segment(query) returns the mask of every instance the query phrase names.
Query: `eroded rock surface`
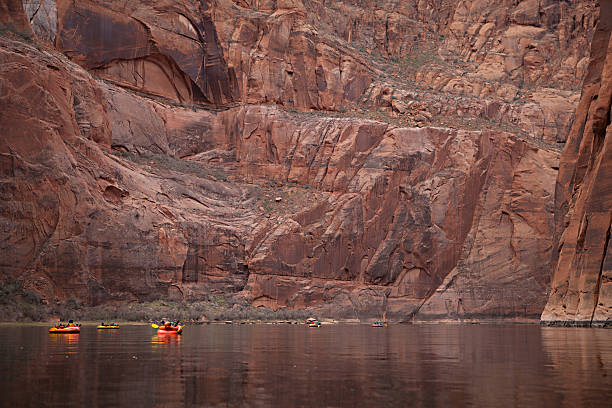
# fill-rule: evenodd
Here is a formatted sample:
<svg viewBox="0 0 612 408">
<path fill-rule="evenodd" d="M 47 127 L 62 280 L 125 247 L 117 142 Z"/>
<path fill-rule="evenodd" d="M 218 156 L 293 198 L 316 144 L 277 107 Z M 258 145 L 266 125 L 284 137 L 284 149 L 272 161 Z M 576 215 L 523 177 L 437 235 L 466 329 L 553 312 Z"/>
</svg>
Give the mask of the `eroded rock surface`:
<svg viewBox="0 0 612 408">
<path fill-rule="evenodd" d="M 52 45 L 56 43 L 55 42 L 57 31 L 57 5 L 56 0 L 22 0 L 23 4 L 23 8 L 26 14 L 31 26 L 38 38 Z"/>
<path fill-rule="evenodd" d="M 114 119 L 104 106 L 105 93 L 91 76 L 80 67 L 62 58 L 23 44 L 3 39 L 0 57 L 2 92 L 1 96 L 3 133 L 0 143 L 2 162 L 2 272 L 4 277 L 20 277 L 50 300 L 66 298 L 73 294 L 95 304 L 109 300 L 130 300 L 166 296 L 189 297 L 191 285 L 199 285 L 203 292 L 240 290 L 247 279 L 240 262 L 244 261 L 244 247 L 240 241 L 245 234 L 236 232 L 248 227 L 250 216 L 238 208 L 232 209 L 230 203 L 245 195 L 241 188 L 165 168 L 165 162 L 159 166 L 166 171 L 161 175 L 109 153 L 113 137 L 125 130 L 123 122 Z M 142 137 L 149 129 L 139 125 L 152 118 L 142 114 L 132 129 Z"/>
<path fill-rule="evenodd" d="M 555 249 L 553 253 L 553 275 L 551 296 L 542 315 L 542 321 L 585 324 L 609 322 L 612 317 L 612 217 L 612 131 L 610 124 L 612 97 L 612 4 L 602 1 L 600 22 L 593 38 L 591 49 L 591 58 L 585 81 L 581 100 L 576 113 L 576 119 L 560 161 L 560 168 L 557 180 L 555 203 L 556 211 Z"/>
<path fill-rule="evenodd" d="M 310 308 L 319 315 L 363 320 L 384 317 L 399 321 L 409 320 L 538 317 L 546 302 L 550 281 L 548 264 L 553 246 L 553 193 L 559 149 L 572 122 L 577 85 L 586 66 L 586 44 L 599 14 L 592 1 L 569 3 L 543 2 L 397 2 L 343 1 L 329 5 L 315 0 L 251 1 L 56 1 L 23 1 L 24 9 L 3 11 L 14 21 L 31 24 L 40 42 L 35 47 L 12 36 L 0 36 L 0 98 L 3 133 L 1 140 L 0 267 L 4 276 L 19 277 L 48 300 L 62 300 L 74 294 L 92 304 L 161 298 L 194 300 L 211 293 L 231 294 L 256 306 Z M 606 126 L 605 93 L 599 93 L 589 118 L 595 130 Z M 606 77 L 603 63 L 593 63 L 586 78 L 589 84 Z M 605 143 L 592 142 L 579 151 L 605 152 Z M 601 26 L 594 39 L 594 50 L 604 44 Z M 561 176 L 579 185 L 565 169 Z M 604 183 L 596 195 L 607 197 Z"/>
<path fill-rule="evenodd" d="M 0 29 L 13 31 L 26 38 L 30 38 L 33 34 L 32 28 L 29 24 L 20 0 L 4 0 L 0 6 Z"/>
<path fill-rule="evenodd" d="M 403 2 L 339 1 L 328 3 L 317 0 L 255 2 L 221 0 L 211 1 L 151 2 L 23 0 L 30 22 L 41 39 L 52 42 L 75 61 L 101 77 L 144 92 L 184 103 L 224 105 L 274 103 L 289 109 L 348 112 L 374 119 L 391 120 L 402 126 L 423 126 L 434 125 L 505 130 L 552 145 L 564 142 L 570 128 L 579 87 L 586 68 L 588 45 L 598 14 L 595 0 L 586 0 L 574 3 L 465 1 L 407 3 Z"/>
<path fill-rule="evenodd" d="M 57 5 L 58 11 L 57 48 L 72 59 L 99 76 L 138 90 L 184 102 L 226 104 L 233 100 L 233 78 L 226 65 L 218 43 L 215 29 L 207 12 L 208 6 L 207 0 L 193 4 L 165 1 L 150 3 L 140 3 L 81 1 L 77 2 L 58 0 Z"/>
<path fill-rule="evenodd" d="M 541 291 L 548 275 L 520 256 L 524 229 L 534 235 L 528 243 L 548 255 L 551 223 L 546 204 L 552 182 L 555 154 L 539 150 L 507 134 L 430 128 L 410 129 L 362 119 L 338 118 L 287 112 L 266 105 L 237 108 L 219 112 L 187 109 L 147 99 L 95 80 L 74 64 L 13 42 L 3 43 L 4 60 L 19 63 L 3 65 L 5 83 L 24 84 L 39 97 L 11 90 L 3 95 L 3 105 L 10 106 L 2 118 L 9 131 L 3 141 L 5 237 L 3 271 L 12 276 L 25 276 L 30 285 L 49 296 L 65 297 L 73 292 L 93 303 L 112 300 L 144 299 L 159 296 L 192 298 L 214 291 L 237 293 L 255 305 L 277 307 L 312 307 L 327 315 L 349 318 L 373 318 L 383 313 L 396 320 L 412 317 L 456 265 L 476 250 L 464 248 L 471 235 L 485 234 L 481 214 L 486 213 L 492 228 L 499 232 L 502 225 L 516 243 L 488 238 L 480 250 L 505 258 L 496 273 L 509 277 L 514 269 L 522 269 L 521 282 L 530 277 L 535 292 Z M 466 303 L 466 314 L 490 313 L 492 305 L 471 306 Z M 504 315 L 525 314 L 522 310 L 504 305 Z M 539 217 L 521 215 L 527 208 L 537 211 Z M 110 154 L 110 146 L 120 147 L 125 153 Z M 149 152 L 149 159 L 139 159 L 138 153 Z M 116 116 L 125 109 L 135 115 Z M 181 161 L 166 153 L 190 158 Z"/>
</svg>

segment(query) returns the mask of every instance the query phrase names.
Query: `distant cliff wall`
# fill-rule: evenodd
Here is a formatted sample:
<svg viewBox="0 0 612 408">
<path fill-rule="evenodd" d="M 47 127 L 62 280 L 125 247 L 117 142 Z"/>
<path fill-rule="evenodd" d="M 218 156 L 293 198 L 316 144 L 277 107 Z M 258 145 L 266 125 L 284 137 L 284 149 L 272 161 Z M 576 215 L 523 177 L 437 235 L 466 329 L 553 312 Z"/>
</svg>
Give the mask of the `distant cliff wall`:
<svg viewBox="0 0 612 408">
<path fill-rule="evenodd" d="M 0 118 L 3 126 L 0 141 L 0 269 L 2 277 L 17 278 L 52 302 L 74 295 L 92 304 L 158 299 L 194 300 L 210 294 L 225 294 L 257 306 L 309 308 L 323 316 L 364 319 L 386 317 L 398 321 L 443 319 L 538 318 L 548 298 L 554 226 L 554 182 L 558 167 L 558 152 L 572 121 L 579 84 L 588 60 L 586 47 L 598 16 L 596 2 L 409 2 L 274 0 L 159 1 L 23 0 L 24 8 L 5 9 L 3 19 L 32 25 L 34 34 L 0 32 Z M 602 42 L 600 27 L 593 46 Z M 591 68 L 586 81 L 596 81 Z"/>
<path fill-rule="evenodd" d="M 556 184 L 555 205 L 555 247 L 553 253 L 553 269 L 551 294 L 541 319 L 546 322 L 566 322 L 578 324 L 609 322 L 612 317 L 612 220 L 612 136 L 611 115 L 612 93 L 612 1 L 602 1 L 600 21 L 592 41 L 590 60 L 576 117 L 565 148 L 561 156 L 559 173 Z"/>
</svg>

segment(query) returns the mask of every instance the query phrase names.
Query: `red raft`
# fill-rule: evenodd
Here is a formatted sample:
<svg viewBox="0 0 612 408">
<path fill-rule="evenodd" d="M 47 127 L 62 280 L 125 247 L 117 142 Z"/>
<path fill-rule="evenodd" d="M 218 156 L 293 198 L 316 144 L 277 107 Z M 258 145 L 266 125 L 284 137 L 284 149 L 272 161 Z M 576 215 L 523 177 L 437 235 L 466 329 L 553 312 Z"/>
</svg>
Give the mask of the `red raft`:
<svg viewBox="0 0 612 408">
<path fill-rule="evenodd" d="M 181 334 L 184 327 L 184 325 L 181 325 L 177 326 L 167 326 L 169 327 L 162 326 L 158 328 L 157 333 L 158 334 Z"/>
</svg>

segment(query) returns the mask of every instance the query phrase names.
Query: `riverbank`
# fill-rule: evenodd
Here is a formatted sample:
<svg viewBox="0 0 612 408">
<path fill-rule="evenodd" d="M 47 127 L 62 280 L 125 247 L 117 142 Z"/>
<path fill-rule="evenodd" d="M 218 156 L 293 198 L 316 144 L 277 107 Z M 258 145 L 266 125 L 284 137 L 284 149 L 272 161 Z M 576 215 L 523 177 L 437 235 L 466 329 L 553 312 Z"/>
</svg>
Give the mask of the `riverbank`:
<svg viewBox="0 0 612 408">
<path fill-rule="evenodd" d="M 239 321 L 253 322 L 288 321 L 302 322 L 313 314 L 309 309 L 281 309 L 275 310 L 265 307 L 255 307 L 231 296 L 210 295 L 201 300 L 191 302 L 158 300 L 142 302 L 119 303 L 89 306 L 74 297 L 52 303 L 44 302 L 37 293 L 24 289 L 20 281 L 0 282 L 0 322 L 45 322 L 71 319 L 80 321 L 105 322 L 115 321 L 126 322 L 143 322 L 158 321 L 164 319 L 179 320 L 192 323 Z"/>
<path fill-rule="evenodd" d="M 237 297 L 217 295 L 209 295 L 204 299 L 192 302 L 157 300 L 146 302 L 119 303 L 94 306 L 85 305 L 79 300 L 73 297 L 63 301 L 58 301 L 53 304 L 44 303 L 38 294 L 24 289 L 18 281 L 0 282 L 0 322 L 16 323 L 48 322 L 66 321 L 72 319 L 81 323 L 118 322 L 122 324 L 145 324 L 162 320 L 178 320 L 192 324 L 256 324 L 260 323 L 283 324 L 294 324 L 303 323 L 311 316 L 326 324 L 342 323 L 347 324 L 371 323 L 370 319 L 344 319 L 327 316 L 320 316 L 312 309 L 292 309 L 284 308 L 275 310 L 267 307 L 254 307 Z M 425 321 L 393 322 L 389 323 L 433 324 L 540 324 L 539 319 L 521 317 L 511 318 L 450 319 Z M 567 322 L 547 322 L 548 326 L 610 327 L 609 322 L 579 324 Z"/>
<path fill-rule="evenodd" d="M 144 322 L 159 321 L 163 319 L 178 320 L 191 323 L 259 322 L 304 322 L 310 315 L 310 310 L 299 310 L 281 309 L 276 311 L 272 309 L 228 302 L 223 297 L 215 300 L 206 300 L 195 302 L 169 302 L 161 300 L 115 305 L 84 306 L 74 299 L 70 299 L 53 305 L 35 304 L 28 300 L 19 299 L 8 304 L 0 304 L 0 321 L 7 322 L 44 322 L 73 319 L 79 321 L 104 322 Z"/>
<path fill-rule="evenodd" d="M 70 299 L 55 305 L 35 305 L 24 302 L 14 302 L 9 305 L 0 305 L 0 321 L 7 322 L 45 322 L 61 320 L 65 321 L 71 319 L 78 321 L 104 322 L 144 322 L 159 321 L 163 319 L 178 320 L 191 323 L 200 323 L 251 322 L 303 322 L 310 316 L 310 312 L 306 310 L 291 310 L 287 309 L 275 310 L 247 305 L 225 303 L 225 299 L 217 301 L 181 302 L 170 302 L 159 300 L 148 302 L 144 302 L 115 305 L 84 306 Z"/>
</svg>

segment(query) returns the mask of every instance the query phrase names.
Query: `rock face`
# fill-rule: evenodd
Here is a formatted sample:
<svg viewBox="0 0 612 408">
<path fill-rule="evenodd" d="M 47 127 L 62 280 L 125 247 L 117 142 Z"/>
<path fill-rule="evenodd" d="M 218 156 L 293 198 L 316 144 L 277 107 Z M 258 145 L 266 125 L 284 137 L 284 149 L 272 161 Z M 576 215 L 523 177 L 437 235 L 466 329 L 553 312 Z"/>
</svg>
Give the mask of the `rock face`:
<svg viewBox="0 0 612 408">
<path fill-rule="evenodd" d="M 544 143 L 563 143 L 568 132 L 579 95 L 577 91 L 586 68 L 588 45 L 598 15 L 595 0 L 572 3 L 542 2 L 420 2 L 411 5 L 404 2 L 341 1 L 326 3 L 316 0 L 255 2 L 243 1 L 175 1 L 149 2 L 24 0 L 25 9 L 36 33 L 97 76 L 140 91 L 188 104 L 275 103 L 288 109 L 367 112 L 377 118 L 390 116 L 406 125 L 461 125 L 517 131 Z M 403 105 L 419 109 L 396 108 Z"/>
<path fill-rule="evenodd" d="M 32 29 L 27 19 L 20 0 L 4 0 L 0 6 L 0 29 L 13 31 L 27 38 L 31 37 L 33 33 Z"/>
<path fill-rule="evenodd" d="M 568 141 L 561 158 L 555 198 L 555 249 L 553 253 L 553 275 L 551 296 L 542 315 L 543 322 L 568 322 L 583 324 L 609 322 L 612 317 L 612 242 L 610 238 L 612 231 L 612 144 L 612 128 L 610 124 L 612 97 L 612 4 L 602 1 L 601 18 L 593 39 L 590 62 L 584 84 L 582 96 Z"/>
<path fill-rule="evenodd" d="M 55 0 L 23 0 L 23 8 L 32 27 L 33 28 L 38 39 L 49 44 L 54 44 L 55 42 L 57 31 L 57 8 Z"/>
<path fill-rule="evenodd" d="M 318 10 L 313 3 L 307 6 L 317 11 L 314 23 L 322 36 L 339 38 L 371 55 L 383 56 L 388 58 L 374 58 L 371 65 L 384 71 L 373 86 L 390 83 L 392 89 L 406 87 L 405 81 L 409 79 L 408 91 L 418 89 L 419 99 L 434 116 L 450 116 L 456 121 L 470 116 L 486 121 L 506 122 L 537 138 L 555 143 L 565 141 L 571 122 L 588 59 L 588 46 L 597 18 L 596 1 L 563 2 L 543 1 L 479 1 L 380 2 L 366 1 L 335 1 Z"/>
<path fill-rule="evenodd" d="M 174 99 L 183 102 L 193 102 L 225 104 L 233 100 L 233 78 L 228 70 L 217 41 L 216 32 L 208 14 L 208 1 L 200 1 L 193 7 L 172 1 L 156 2 L 145 7 L 137 3 L 126 5 L 122 2 L 68 1 L 59 0 L 57 4 L 58 13 L 57 48 L 65 53 L 72 59 L 102 78 L 107 78 L 141 91 Z"/>
<path fill-rule="evenodd" d="M 116 156 L 110 155 L 111 137 L 122 130 L 122 123 L 111 124 L 102 99 L 105 94 L 95 81 L 80 67 L 22 44 L 3 40 L 1 54 L 3 91 L 1 96 L 3 136 L 0 141 L 2 162 L 2 271 L 4 277 L 22 277 L 34 288 L 50 298 L 64 298 L 74 294 L 94 304 L 110 299 L 124 300 L 153 298 L 161 296 L 188 296 L 190 283 L 198 282 L 209 291 L 217 285 L 224 290 L 238 290 L 247 278 L 235 258 L 244 259 L 231 226 L 233 219 L 242 217 L 240 210 L 228 211 L 224 205 L 242 194 L 240 189 L 205 179 L 182 174 L 165 179 Z M 230 277 L 212 273 L 208 283 L 201 260 L 232 272 Z M 228 215 L 226 221 L 210 223 L 205 220 L 217 212 Z M 178 211 L 166 205 L 174 200 L 183 203 Z M 205 215 L 192 217 L 189 213 L 196 213 L 205 208 L 212 208 Z M 184 219 L 190 219 L 186 226 L 180 226 Z"/>
<path fill-rule="evenodd" d="M 406 319 L 413 316 L 459 262 L 478 262 L 474 254 L 505 260 L 494 267 L 498 275 L 480 271 L 479 282 L 507 277 L 506 302 L 503 307 L 487 298 L 465 296 L 462 316 L 524 315 L 526 311 L 515 306 L 519 292 L 536 310 L 546 290 L 546 271 L 520 252 L 527 247 L 539 246 L 539 254 L 549 254 L 552 222 L 546 203 L 551 193 L 555 156 L 502 133 L 398 128 L 381 122 L 287 113 L 274 107 L 257 106 L 221 111 L 195 111 L 163 104 L 96 81 L 78 66 L 7 40 L 3 45 L 3 61 L 19 61 L 2 71 L 6 83 L 27 84 L 28 95 L 9 87 L 3 98 L 3 122 L 8 130 L 2 144 L 5 237 L 3 273 L 26 278 L 30 285 L 50 297 L 75 293 L 93 303 L 167 296 L 190 299 L 212 291 L 237 292 L 255 305 L 278 307 L 312 307 L 327 315 L 351 318 L 373 318 L 387 312 L 389 318 Z M 213 180 L 206 168 L 226 173 L 231 183 Z M 423 318 L 439 317 L 445 314 L 432 306 Z M 190 157 L 188 163 L 160 155 L 167 153 Z M 135 153 L 110 155 L 110 145 Z M 151 152 L 150 159 L 138 161 L 136 152 Z M 512 242 L 500 238 L 500 230 L 509 235 Z M 267 182 L 274 186 L 268 190 L 257 187 Z M 521 214 L 535 210 L 539 216 Z"/>
<path fill-rule="evenodd" d="M 548 262 L 542 262 L 541 255 L 549 253 L 551 248 L 550 229 L 553 216 L 552 198 L 553 194 L 552 182 L 557 164 L 556 155 L 540 150 L 521 151 L 526 147 L 510 143 L 503 147 L 510 150 L 510 159 L 493 161 L 487 171 L 489 178 L 487 187 L 481 194 L 472 228 L 466 240 L 459 261 L 433 295 L 424 304 L 416 318 L 434 317 L 439 318 L 449 317 L 453 318 L 499 316 L 510 316 L 539 317 L 542 301 L 548 293 Z M 511 158 L 518 154 L 520 159 Z"/>
<path fill-rule="evenodd" d="M 0 99 L 3 134 L 0 140 L 0 228 L 0 268 L 3 276 L 19 278 L 49 300 L 62 300 L 73 294 L 92 304 L 162 298 L 193 300 L 212 293 L 230 294 L 256 306 L 310 308 L 319 315 L 356 319 L 390 318 L 397 321 L 478 318 L 537 318 L 545 305 L 550 282 L 549 267 L 555 226 L 552 197 L 558 165 L 558 146 L 571 122 L 576 91 L 566 79 L 579 74 L 585 51 L 581 45 L 591 33 L 597 15 L 590 2 L 492 5 L 485 2 L 386 2 L 383 8 L 370 1 L 335 2 L 330 6 L 318 1 L 70 1 L 23 1 L 24 9 L 3 11 L 14 21 L 30 22 L 40 44 L 33 46 L 12 36 L 0 36 Z M 552 44 L 564 44 L 563 52 L 554 52 Z"/>
</svg>

